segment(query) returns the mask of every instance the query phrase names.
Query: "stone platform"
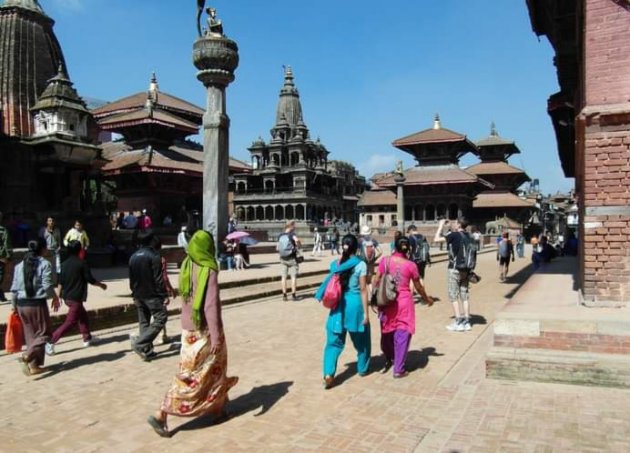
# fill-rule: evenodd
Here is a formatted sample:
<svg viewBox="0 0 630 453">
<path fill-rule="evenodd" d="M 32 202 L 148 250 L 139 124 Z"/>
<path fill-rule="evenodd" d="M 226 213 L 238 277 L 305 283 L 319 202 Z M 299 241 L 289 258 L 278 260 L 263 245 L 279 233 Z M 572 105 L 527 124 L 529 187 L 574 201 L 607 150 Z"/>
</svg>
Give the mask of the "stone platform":
<svg viewBox="0 0 630 453">
<path fill-rule="evenodd" d="M 620 387 L 630 388 L 630 308 L 590 308 L 579 304 L 579 294 L 577 290 L 577 260 L 565 256 L 549 264 L 534 274 L 523 286 L 497 316 L 494 327 L 494 342 L 486 360 L 486 375 L 492 378 L 525 380 Z"/>
</svg>

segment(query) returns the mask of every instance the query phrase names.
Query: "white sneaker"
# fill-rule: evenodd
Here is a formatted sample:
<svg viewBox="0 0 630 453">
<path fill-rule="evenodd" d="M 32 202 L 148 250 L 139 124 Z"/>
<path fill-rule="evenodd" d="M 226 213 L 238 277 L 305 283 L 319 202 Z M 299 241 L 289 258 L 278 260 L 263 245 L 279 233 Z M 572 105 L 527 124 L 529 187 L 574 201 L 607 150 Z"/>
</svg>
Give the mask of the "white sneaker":
<svg viewBox="0 0 630 453">
<path fill-rule="evenodd" d="M 449 325 L 445 328 L 450 331 L 455 331 L 460 332 L 464 331 L 464 326 L 461 322 L 456 319 Z"/>
<path fill-rule="evenodd" d="M 469 320 L 467 318 L 463 323 L 463 330 L 466 331 L 470 331 L 471 329 L 471 325 Z"/>
<path fill-rule="evenodd" d="M 55 353 L 55 349 L 53 344 L 51 343 L 46 343 L 45 346 L 45 351 L 46 355 L 53 356 Z"/>
<path fill-rule="evenodd" d="M 92 336 L 90 340 L 86 341 L 83 342 L 83 347 L 86 348 L 92 346 L 99 341 L 97 337 L 93 336 Z"/>
</svg>

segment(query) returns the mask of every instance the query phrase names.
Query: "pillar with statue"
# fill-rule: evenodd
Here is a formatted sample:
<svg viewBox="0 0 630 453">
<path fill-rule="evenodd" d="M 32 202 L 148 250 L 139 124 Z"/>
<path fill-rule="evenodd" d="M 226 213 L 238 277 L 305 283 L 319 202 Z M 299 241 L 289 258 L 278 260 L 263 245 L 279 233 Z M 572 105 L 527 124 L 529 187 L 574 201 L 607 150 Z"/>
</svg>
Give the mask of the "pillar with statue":
<svg viewBox="0 0 630 453">
<path fill-rule="evenodd" d="M 238 48 L 236 43 L 224 35 L 222 22 L 217 18 L 215 8 L 205 8 L 205 0 L 197 0 L 197 27 L 199 36 L 193 47 L 193 63 L 198 70 L 197 77 L 203 84 L 207 91 L 206 111 L 203 118 L 203 138 L 204 160 L 203 185 L 203 228 L 211 232 L 217 242 L 222 240 L 227 233 L 228 215 L 229 134 L 229 118 L 226 112 L 226 88 L 234 79 L 234 74 L 239 62 Z M 207 14 L 207 28 L 202 27 L 202 19 L 204 8 Z"/>
</svg>

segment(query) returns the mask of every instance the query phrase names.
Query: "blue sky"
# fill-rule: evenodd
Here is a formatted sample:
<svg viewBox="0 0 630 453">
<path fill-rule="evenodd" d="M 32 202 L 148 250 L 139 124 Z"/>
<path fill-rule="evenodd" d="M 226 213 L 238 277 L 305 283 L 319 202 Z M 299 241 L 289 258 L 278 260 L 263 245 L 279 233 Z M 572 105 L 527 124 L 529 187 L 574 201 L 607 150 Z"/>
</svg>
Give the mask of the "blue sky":
<svg viewBox="0 0 630 453">
<path fill-rule="evenodd" d="M 231 119 L 231 155 L 249 161 L 248 147 L 259 135 L 268 140 L 283 79 L 282 65 L 292 65 L 300 92 L 305 120 L 314 138 L 319 136 L 331 153 L 330 158 L 351 161 L 367 177 L 376 172 L 392 170 L 399 159 L 408 167 L 415 164 L 411 156 L 390 146 L 393 140 L 431 126 L 434 114 L 439 113 L 444 127 L 466 134 L 476 141 L 488 135 L 493 120 L 501 136 L 515 141 L 523 153 L 509 162 L 526 170 L 531 177 L 540 179 L 543 192 L 571 189 L 574 180 L 563 178 L 551 123 L 546 113 L 547 97 L 558 90 L 552 50 L 546 39 L 539 40 L 531 30 L 525 0 L 392 0 L 383 3 L 370 0 L 273 0 L 218 0 L 211 2 L 223 22 L 225 33 L 239 44 L 241 62 L 228 93 L 228 113 Z M 151 71 L 156 71 L 161 90 L 204 106 L 204 89 L 196 79 L 191 59 L 192 44 L 196 37 L 196 0 L 39 0 L 46 12 L 56 20 L 55 31 L 63 48 L 70 74 L 80 94 L 111 101 L 147 88 Z M 466 165 L 476 162 L 472 155 L 461 162 Z"/>
</svg>

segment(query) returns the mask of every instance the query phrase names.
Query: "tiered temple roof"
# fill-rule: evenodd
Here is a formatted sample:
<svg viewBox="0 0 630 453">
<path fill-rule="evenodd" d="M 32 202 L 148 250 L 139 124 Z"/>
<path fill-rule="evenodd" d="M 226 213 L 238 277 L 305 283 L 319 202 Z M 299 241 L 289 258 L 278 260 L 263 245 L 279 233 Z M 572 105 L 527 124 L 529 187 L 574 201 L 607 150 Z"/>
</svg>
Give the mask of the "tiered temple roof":
<svg viewBox="0 0 630 453">
<path fill-rule="evenodd" d="M 459 160 L 462 156 L 470 152 L 478 154 L 477 148 L 465 135 L 442 127 L 440 119 L 436 114 L 433 127 L 393 141 L 394 146 L 412 155 L 417 159 L 418 165 L 408 169 L 403 172 L 406 187 L 417 186 L 426 186 L 456 184 L 462 184 L 474 186 L 479 190 L 491 188 L 491 184 L 474 174 L 463 169 L 458 166 Z M 392 174 L 375 182 L 378 186 L 391 188 L 396 186 L 396 174 Z"/>
<path fill-rule="evenodd" d="M 530 179 L 524 171 L 509 164 L 508 157 L 521 152 L 514 142 L 502 138 L 498 133 L 494 123 L 492 123 L 490 135 L 476 143 L 481 163 L 470 166 L 465 170 L 489 181 L 494 185 L 494 190 L 481 192 L 473 202 L 473 208 L 531 208 L 532 204 L 528 201 L 522 199 L 515 193 L 517 188 Z"/>
</svg>

